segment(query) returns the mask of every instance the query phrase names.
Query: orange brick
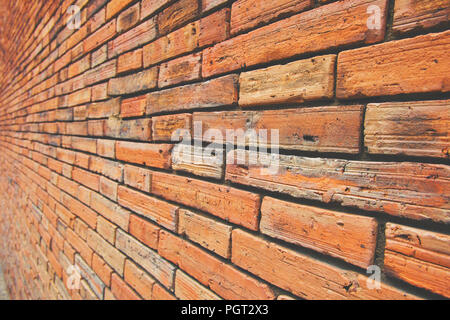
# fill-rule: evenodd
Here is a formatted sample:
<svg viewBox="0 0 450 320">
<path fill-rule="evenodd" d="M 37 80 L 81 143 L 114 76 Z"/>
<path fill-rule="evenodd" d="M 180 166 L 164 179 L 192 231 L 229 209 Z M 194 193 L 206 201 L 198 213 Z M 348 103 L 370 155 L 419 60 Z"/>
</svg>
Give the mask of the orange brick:
<svg viewBox="0 0 450 320">
<path fill-rule="evenodd" d="M 123 281 L 117 274 L 113 273 L 111 279 L 111 290 L 115 297 L 120 300 L 141 300 L 141 298 Z"/>
<path fill-rule="evenodd" d="M 178 269 L 176 273 L 175 284 L 175 294 L 179 299 L 186 300 L 221 300 L 221 298 L 211 291 L 200 284 L 185 273 Z"/>
<path fill-rule="evenodd" d="M 156 195 L 168 200 L 177 202 L 197 209 L 206 211 L 227 221 L 238 224 L 253 230 L 258 230 L 259 203 L 260 199 L 259 195 L 229 187 L 215 184 L 199 180 L 157 172 L 153 172 L 152 177 L 151 192 Z"/>
<path fill-rule="evenodd" d="M 226 40 L 229 36 L 229 16 L 230 8 L 225 8 L 201 19 L 200 21 L 200 25 L 199 46 L 201 47 L 214 44 Z"/>
<path fill-rule="evenodd" d="M 311 0 L 271 0 L 260 2 L 256 2 L 249 0 L 239 0 L 233 3 L 231 11 L 231 33 L 233 34 L 240 33 L 246 30 L 254 27 L 262 23 L 270 21 L 285 14 L 297 13 L 311 7 L 315 2 Z"/>
<path fill-rule="evenodd" d="M 224 263 L 180 238 L 176 237 L 165 231 L 160 231 L 159 254 L 176 264 L 184 271 L 225 299 L 265 299 L 269 300 L 274 298 L 273 292 L 268 286 L 253 278 Z"/>
<path fill-rule="evenodd" d="M 336 96 L 341 99 L 368 97 L 430 92 L 443 93 L 450 91 L 450 65 L 446 53 L 450 48 L 450 31 L 425 35 L 412 38 L 389 42 L 365 48 L 356 49 L 342 52 L 338 58 Z"/>
<path fill-rule="evenodd" d="M 125 53 L 124 54 L 119 56 L 118 59 L 117 72 L 118 74 L 135 70 L 142 68 L 142 49 L 137 49 L 137 50 Z"/>
<path fill-rule="evenodd" d="M 197 16 L 199 9 L 199 2 L 196 0 L 179 0 L 174 3 L 167 8 L 162 11 L 158 16 L 158 29 L 161 34 L 165 34 L 175 29 L 183 24 L 188 21 L 193 19 Z"/>
<path fill-rule="evenodd" d="M 190 81 L 200 79 L 201 53 L 194 53 L 194 54 L 175 59 L 161 65 L 160 69 L 158 86 L 161 88 L 182 82 Z"/>
<path fill-rule="evenodd" d="M 106 24 L 91 35 L 84 41 L 84 51 L 87 52 L 91 51 L 95 49 L 109 40 L 116 34 L 116 20 L 114 19 Z M 108 21 L 109 17 L 107 17 Z"/>
<path fill-rule="evenodd" d="M 125 165 L 124 170 L 124 183 L 130 186 L 141 190 L 146 192 L 150 192 L 151 175 L 150 171 L 145 169 L 130 165 Z"/>
<path fill-rule="evenodd" d="M 176 231 L 177 225 L 178 207 L 173 205 L 125 187 L 119 185 L 118 194 L 118 203 L 123 206 L 153 221 L 162 226 L 174 231 Z"/>
<path fill-rule="evenodd" d="M 132 142 L 116 141 L 116 158 L 120 160 L 133 163 L 142 164 L 153 167 L 166 169 L 170 167 L 170 151 L 173 145 L 163 144 L 158 144 L 138 143 Z"/>
<path fill-rule="evenodd" d="M 241 230 L 235 229 L 233 233 L 232 246 L 232 259 L 233 263 L 275 285 L 303 298 L 314 299 L 397 299 L 413 299 L 416 297 L 381 283 L 381 288 L 376 290 L 370 289 L 367 285 L 367 278 L 362 275 L 325 263 L 249 234 Z"/>
<path fill-rule="evenodd" d="M 92 260 L 92 267 L 94 271 L 105 284 L 106 286 L 110 286 L 111 276 L 112 272 L 113 272 L 111 268 L 107 265 L 105 261 L 96 254 L 94 252 Z"/>
<path fill-rule="evenodd" d="M 127 30 L 132 27 L 139 21 L 140 15 L 140 4 L 138 3 L 125 10 L 120 13 L 117 19 L 117 32 L 119 33 Z"/>
<path fill-rule="evenodd" d="M 222 42 L 211 48 L 205 50 L 203 58 L 202 74 L 205 77 L 259 64 L 291 57 L 295 55 L 310 53 L 346 45 L 362 43 L 372 43 L 380 41 L 384 38 L 384 34 L 386 19 L 386 10 L 387 0 L 347 0 L 333 3 L 313 9 Z M 381 22 L 382 26 L 380 30 L 369 29 L 367 22 L 369 15 L 366 10 L 371 4 L 379 7 L 381 11 Z M 341 26 L 336 29 L 336 25 Z"/>
<path fill-rule="evenodd" d="M 106 9 L 106 20 L 108 20 L 112 17 L 114 16 L 132 2 L 132 0 L 112 0 L 108 2 Z"/>
<path fill-rule="evenodd" d="M 122 118 L 133 117 L 141 116 L 145 114 L 146 106 L 146 94 L 141 96 L 125 99 L 123 99 L 122 102 L 120 111 L 120 115 Z"/>
<path fill-rule="evenodd" d="M 143 243 L 153 249 L 157 249 L 158 244 L 159 230 L 161 229 L 154 224 L 147 221 L 141 218 L 136 215 L 131 215 L 130 217 L 129 230 L 130 234 Z"/>
<path fill-rule="evenodd" d="M 158 69 L 155 67 L 133 74 L 117 78 L 110 79 L 108 85 L 108 95 L 117 95 L 128 94 L 150 89 L 151 89 L 157 86 Z"/>
<path fill-rule="evenodd" d="M 155 284 L 155 280 L 150 277 L 145 271 L 138 267 L 132 262 L 130 260 L 126 260 L 125 264 L 124 277 L 125 281 L 145 299 L 149 301 L 152 297 L 152 293 L 153 285 Z"/>
</svg>

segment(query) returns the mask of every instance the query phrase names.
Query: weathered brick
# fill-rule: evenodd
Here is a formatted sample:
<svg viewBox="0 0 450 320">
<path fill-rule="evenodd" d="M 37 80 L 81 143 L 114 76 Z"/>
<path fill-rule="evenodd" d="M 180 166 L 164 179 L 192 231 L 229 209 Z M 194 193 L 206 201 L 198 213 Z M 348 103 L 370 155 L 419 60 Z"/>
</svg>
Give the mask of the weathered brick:
<svg viewBox="0 0 450 320">
<path fill-rule="evenodd" d="M 229 0 L 201 0 L 202 2 L 202 11 L 204 12 L 212 9 L 227 2 Z"/>
<path fill-rule="evenodd" d="M 201 108 L 211 108 L 221 106 L 227 106 L 236 103 L 238 99 L 238 79 L 237 75 L 231 75 L 198 84 L 192 84 L 170 89 L 149 93 L 147 96 L 147 106 L 146 113 L 151 114 L 169 111 L 185 110 Z"/>
<path fill-rule="evenodd" d="M 100 178 L 99 190 L 101 194 L 105 196 L 114 201 L 117 201 L 117 189 L 118 185 L 117 182 L 115 182 L 109 179 L 102 176 Z"/>
<path fill-rule="evenodd" d="M 277 138 L 279 148 L 284 149 L 329 152 L 358 153 L 360 149 L 360 130 L 362 122 L 363 106 L 338 106 L 302 108 L 268 111 L 254 111 L 246 112 L 238 111 L 202 113 L 193 113 L 193 124 L 201 123 L 202 130 L 194 130 L 194 138 L 203 139 L 199 135 L 211 129 L 219 130 L 222 134 L 222 139 L 240 145 L 250 145 L 251 141 L 251 135 L 245 136 L 245 130 L 255 130 L 256 134 L 263 130 L 267 130 L 267 141 L 259 139 L 259 146 L 277 147 Z M 227 130 L 236 130 L 234 136 L 227 134 Z M 271 136 L 274 134 L 273 130 L 277 130 L 278 138 Z"/>
<path fill-rule="evenodd" d="M 115 240 L 115 235 L 117 227 L 101 216 L 97 216 L 97 226 L 96 231 L 106 240 L 112 244 L 114 244 Z"/>
<path fill-rule="evenodd" d="M 158 144 L 140 143 L 121 141 L 116 141 L 116 159 L 132 163 L 141 164 L 146 165 L 152 167 L 168 169 L 170 166 L 171 159 L 170 154 L 170 150 L 172 149 L 172 145 L 166 144 Z"/>
<path fill-rule="evenodd" d="M 115 156 L 115 141 L 111 140 L 97 139 L 97 154 L 104 157 L 110 158 L 114 158 Z"/>
<path fill-rule="evenodd" d="M 176 297 L 174 296 L 170 293 L 167 290 L 157 283 L 155 283 L 153 287 L 152 296 L 152 300 L 176 300 Z"/>
<path fill-rule="evenodd" d="M 446 54 L 450 47 L 450 30 L 442 33 L 430 34 L 407 39 L 389 42 L 364 48 L 356 49 L 342 52 L 338 57 L 337 74 L 337 84 L 336 93 L 337 97 L 342 99 L 368 97 L 431 92 L 448 92 L 450 88 L 450 64 Z"/>
<path fill-rule="evenodd" d="M 202 75 L 205 77 L 259 64 L 291 57 L 295 55 L 310 53 L 352 44 L 371 43 L 378 42 L 384 38 L 384 26 L 386 22 L 386 7 L 387 1 L 383 0 L 346 0 L 319 7 L 266 26 L 220 43 L 213 47 L 205 50 L 203 57 Z M 381 29 L 369 29 L 367 21 L 369 17 L 366 9 L 371 5 L 377 5 L 381 11 Z"/>
<path fill-rule="evenodd" d="M 450 296 L 448 285 L 450 278 L 450 236 L 391 223 L 386 224 L 386 245 L 384 257 L 384 267 L 389 274 L 412 284 L 426 289 L 449 298 Z"/>
<path fill-rule="evenodd" d="M 259 238 L 236 228 L 233 232 L 232 246 L 232 261 L 237 265 L 281 288 L 301 297 L 314 300 L 321 299 L 375 299 L 386 299 L 395 300 L 414 299 L 415 297 L 385 284 L 381 284 L 381 288 L 374 290 L 368 287 L 366 277 L 357 273 L 334 266 Z"/>
<path fill-rule="evenodd" d="M 152 172 L 151 192 L 165 199 L 188 205 L 197 209 L 206 211 L 225 220 L 238 224 L 253 230 L 258 230 L 258 224 L 259 204 L 260 199 L 259 195 L 229 187 L 215 184 L 199 180 L 157 172 Z"/>
<path fill-rule="evenodd" d="M 172 169 L 191 173 L 198 176 L 209 177 L 217 179 L 221 179 L 223 176 L 224 162 L 223 158 L 219 159 L 205 148 L 191 146 L 187 146 L 183 144 L 177 144 L 172 151 Z"/>
<path fill-rule="evenodd" d="M 163 259 L 158 253 L 145 246 L 137 240 L 118 229 L 116 237 L 116 247 L 137 263 L 152 275 L 157 280 L 165 286 L 169 288 L 173 285 L 173 283 L 175 268 L 172 264 Z"/>
<path fill-rule="evenodd" d="M 106 9 L 106 20 L 108 20 L 119 12 L 132 2 L 134 1 L 132 0 L 112 0 L 108 2 Z"/>
<path fill-rule="evenodd" d="M 112 270 L 106 263 L 105 261 L 96 254 L 94 252 L 92 259 L 92 268 L 97 275 L 103 282 L 105 285 L 109 287 L 110 285 Z"/>
<path fill-rule="evenodd" d="M 145 46 L 143 50 L 143 57 L 144 67 L 146 67 L 179 55 L 192 51 L 198 47 L 198 39 L 200 30 L 199 21 L 196 21 L 185 26 L 165 36 L 161 37 L 155 41 Z"/>
<path fill-rule="evenodd" d="M 155 280 L 148 275 L 147 273 L 137 266 L 134 263 L 127 259 L 125 265 L 124 276 L 124 280 L 146 300 L 151 300 L 152 296 L 152 291 L 154 283 L 155 285 Z"/>
<path fill-rule="evenodd" d="M 120 13 L 117 19 L 117 32 L 119 33 L 127 30 L 132 27 L 139 21 L 140 15 L 140 4 L 138 3 L 125 10 Z"/>
<path fill-rule="evenodd" d="M 177 132 L 181 132 L 181 130 L 186 130 L 191 133 L 192 121 L 192 114 L 182 113 L 184 114 L 177 114 L 173 115 L 161 116 L 152 117 L 152 141 L 172 141 L 172 136 Z"/>
<path fill-rule="evenodd" d="M 108 56 L 111 58 L 130 50 L 134 49 L 141 46 L 146 43 L 152 40 L 156 37 L 156 28 L 155 17 L 140 24 L 126 32 L 120 35 L 113 40 L 108 43 Z"/>
<path fill-rule="evenodd" d="M 413 101 L 409 102 L 369 104 L 365 114 L 364 137 L 364 143 L 369 153 L 380 154 L 404 154 L 414 156 L 425 156 L 443 158 L 449 158 L 450 141 L 448 136 L 450 125 L 450 100 L 440 100 L 436 101 Z"/>
<path fill-rule="evenodd" d="M 147 141 L 151 139 L 151 119 L 147 118 L 148 119 L 124 120 L 119 119 L 121 118 L 111 117 L 105 122 L 105 135 L 109 137 L 125 139 L 131 139 L 136 140 Z"/>
<path fill-rule="evenodd" d="M 142 0 L 141 3 L 141 19 L 143 19 L 148 16 L 153 14 L 154 13 L 162 7 L 171 1 L 172 0 Z"/>
<path fill-rule="evenodd" d="M 265 197 L 262 203 L 260 229 L 263 234 L 308 248 L 342 259 L 352 264 L 365 268 L 373 264 L 377 235 L 377 221 L 373 218 L 348 214 L 335 211 L 287 202 L 268 197 Z"/>
<path fill-rule="evenodd" d="M 73 93 L 69 94 L 68 99 L 67 106 L 73 106 L 81 104 L 88 102 L 90 102 L 91 98 L 91 89 L 92 88 L 89 87 L 82 89 Z"/>
<path fill-rule="evenodd" d="M 241 73 L 240 78 L 240 85 L 239 104 L 243 106 L 251 106 L 269 104 L 300 103 L 311 100 L 330 99 L 334 96 L 334 83 L 335 79 L 334 74 L 336 55 L 327 55 L 293 62 L 283 65 L 278 65 L 258 70 Z"/>
<path fill-rule="evenodd" d="M 68 77 L 71 78 L 82 73 L 90 68 L 90 55 L 86 55 L 85 57 L 77 61 L 69 66 L 68 71 Z"/>
<path fill-rule="evenodd" d="M 117 62 L 114 58 L 114 60 L 110 60 L 99 65 L 93 69 L 91 69 L 84 74 L 83 77 L 84 80 L 86 85 L 90 85 L 96 83 L 109 79 L 115 76 L 116 74 L 116 66 Z"/>
<path fill-rule="evenodd" d="M 220 300 L 222 299 L 213 292 L 202 285 L 190 277 L 185 273 L 178 269 L 176 273 L 175 284 L 175 294 L 179 299 L 186 300 Z"/>
<path fill-rule="evenodd" d="M 139 49 L 129 52 L 123 54 L 118 57 L 117 68 L 117 72 L 118 74 L 131 71 L 137 70 L 141 68 L 142 68 L 142 49 Z"/>
<path fill-rule="evenodd" d="M 231 266 L 208 254 L 204 251 L 192 245 L 188 242 L 165 231 L 161 231 L 158 252 L 162 256 L 176 264 L 184 271 L 225 299 L 254 299 L 264 299 L 268 300 L 274 298 L 272 290 L 265 284 L 245 274 Z"/>
<path fill-rule="evenodd" d="M 230 8 L 225 8 L 205 17 L 200 20 L 200 25 L 199 46 L 201 47 L 214 44 L 223 41 L 229 37 L 229 16 Z"/>
<path fill-rule="evenodd" d="M 129 229 L 129 233 L 137 239 L 149 247 L 156 250 L 158 245 L 159 234 L 160 228 L 154 224 L 151 223 L 144 219 L 143 219 L 136 215 L 131 215 L 130 218 Z"/>
<path fill-rule="evenodd" d="M 311 7 L 315 2 L 311 0 L 269 0 L 260 2 L 256 2 L 251 0 L 239 0 L 234 2 L 231 9 L 231 33 L 236 34 L 259 25 L 259 24 L 273 20 L 280 16 L 293 13 L 297 13 Z"/>
<path fill-rule="evenodd" d="M 448 195 L 449 184 L 448 179 L 450 172 L 448 166 L 443 165 L 405 162 L 400 163 L 392 162 L 372 162 L 348 160 L 330 159 L 279 155 L 278 175 L 269 175 L 264 173 L 259 165 L 249 166 L 245 159 L 239 154 L 235 154 L 236 163 L 227 165 L 226 179 L 233 182 L 291 195 L 291 196 L 330 203 L 339 203 L 344 206 L 350 206 L 372 211 L 384 212 L 391 215 L 418 220 L 430 220 L 447 223 L 450 221 L 450 211 Z M 155 186 L 155 175 L 152 182 Z"/>
<path fill-rule="evenodd" d="M 82 258 L 78 253 L 75 257 L 75 265 L 79 267 L 81 275 L 86 281 L 96 296 L 97 298 L 102 299 L 103 295 L 103 291 L 105 287 L 105 285 L 102 281 L 90 267 Z"/>
<path fill-rule="evenodd" d="M 148 196 L 144 194 L 122 186 L 119 186 L 118 193 L 118 203 L 123 206 L 145 217 L 170 230 L 177 231 L 178 207 L 155 198 Z"/>
<path fill-rule="evenodd" d="M 141 298 L 122 280 L 117 274 L 113 273 L 111 279 L 111 290 L 115 297 L 116 298 L 120 300 L 141 300 Z"/>
<path fill-rule="evenodd" d="M 124 266 L 125 260 L 125 256 L 114 247 L 105 240 L 97 233 L 90 229 L 88 231 L 87 242 L 91 248 L 111 266 L 118 274 L 123 275 Z"/>
<path fill-rule="evenodd" d="M 165 34 L 175 29 L 183 24 L 188 21 L 195 18 L 197 16 L 199 9 L 199 2 L 196 0 L 179 0 L 174 3 L 167 8 L 162 11 L 158 16 L 158 29 L 161 34 Z"/>
<path fill-rule="evenodd" d="M 93 103 L 88 106 L 88 117 L 91 119 L 100 118 L 104 118 L 117 115 L 120 113 L 120 98 L 115 98 L 105 101 L 101 102 Z"/>
<path fill-rule="evenodd" d="M 121 207 L 115 203 L 97 193 L 91 193 L 91 200 L 90 204 L 91 208 L 95 210 L 104 217 L 118 226 L 124 230 L 128 230 L 129 219 L 130 213 L 129 211 Z"/>
<path fill-rule="evenodd" d="M 197 80 L 200 78 L 201 56 L 201 52 L 199 53 L 195 53 L 191 55 L 181 57 L 162 64 L 160 67 L 160 71 L 159 76 L 158 85 L 160 88 L 176 84 L 182 82 Z"/>
<path fill-rule="evenodd" d="M 134 166 L 130 165 L 124 165 L 124 183 L 130 186 L 141 190 L 146 192 L 150 192 L 151 177 L 151 173 L 149 170 Z"/>
<path fill-rule="evenodd" d="M 80 169 L 75 167 L 72 172 L 72 179 L 76 181 L 83 185 L 96 191 L 99 191 L 100 176 L 96 175 L 98 174 L 91 173 L 88 171 Z"/>
<path fill-rule="evenodd" d="M 117 78 L 110 79 L 108 85 L 108 95 L 117 95 L 128 94 L 153 88 L 157 85 L 158 69 L 155 67 L 130 75 Z"/>
<path fill-rule="evenodd" d="M 450 2 L 446 0 L 414 1 L 415 0 L 399 0 L 395 2 L 393 25 L 392 27 L 395 32 L 400 33 L 410 32 L 419 29 L 428 29 L 445 23 L 449 21 L 450 11 Z"/>
<path fill-rule="evenodd" d="M 132 117 L 136 117 L 141 116 L 145 114 L 146 106 L 146 95 L 125 99 L 123 99 L 122 102 L 120 112 L 120 116 L 123 118 Z"/>
<path fill-rule="evenodd" d="M 87 52 L 91 51 L 96 48 L 103 44 L 110 39 L 116 34 L 116 20 L 114 19 L 109 22 L 99 29 L 94 33 L 87 38 L 84 42 L 84 51 Z"/>
<path fill-rule="evenodd" d="M 179 211 L 179 220 L 178 233 L 184 236 L 188 239 L 201 245 L 207 249 L 212 251 L 225 258 L 229 258 L 231 253 L 230 251 L 231 245 L 231 235 L 232 227 L 212 219 L 190 211 L 183 209 Z"/>
</svg>

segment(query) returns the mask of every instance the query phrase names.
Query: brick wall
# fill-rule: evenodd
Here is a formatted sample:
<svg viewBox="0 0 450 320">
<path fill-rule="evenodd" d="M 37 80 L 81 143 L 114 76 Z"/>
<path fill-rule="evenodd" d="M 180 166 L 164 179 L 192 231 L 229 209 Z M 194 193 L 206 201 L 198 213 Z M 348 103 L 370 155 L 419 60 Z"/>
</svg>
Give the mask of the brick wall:
<svg viewBox="0 0 450 320">
<path fill-rule="evenodd" d="M 397 299 L 450 298 L 450 171 L 449 162 L 450 88 L 450 1 L 446 0 L 327 0 L 77 0 L 47 1 L 6 1 L 1 19 L 0 66 L 0 258 L 11 297 L 18 299 Z M 203 136 L 195 132 L 196 122 L 225 136 L 228 129 L 279 130 L 279 164 L 276 174 L 264 174 L 264 164 L 249 163 L 254 150 L 228 152 L 241 162 L 190 163 L 177 152 L 179 145 L 172 138 L 174 131 L 182 129 L 198 141 Z M 214 137 L 204 137 L 192 157 L 201 157 Z M 69 29 L 67 21 L 78 22 L 69 5 L 79 7 L 79 28 Z M 374 272 L 381 269 L 381 283 L 371 282 Z M 82 281 L 73 281 L 79 269 Z M 225 145 L 214 144 L 219 152 Z"/>
</svg>

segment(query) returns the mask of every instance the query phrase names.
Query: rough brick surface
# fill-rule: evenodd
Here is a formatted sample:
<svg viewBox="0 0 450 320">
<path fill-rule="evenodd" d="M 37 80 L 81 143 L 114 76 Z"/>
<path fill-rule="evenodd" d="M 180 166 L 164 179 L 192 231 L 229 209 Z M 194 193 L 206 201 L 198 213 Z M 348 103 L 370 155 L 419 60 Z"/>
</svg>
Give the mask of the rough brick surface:
<svg viewBox="0 0 450 320">
<path fill-rule="evenodd" d="M 0 260 L 9 296 L 13 299 L 63 299 L 86 300 L 144 299 L 158 300 L 251 299 L 427 299 L 450 298 L 450 239 L 449 92 L 450 0 L 81 0 L 27 1 L 3 1 L 0 21 Z M 69 23 L 71 5 L 80 6 L 80 26 Z M 80 288 L 69 286 L 74 266 L 81 270 Z"/>
</svg>

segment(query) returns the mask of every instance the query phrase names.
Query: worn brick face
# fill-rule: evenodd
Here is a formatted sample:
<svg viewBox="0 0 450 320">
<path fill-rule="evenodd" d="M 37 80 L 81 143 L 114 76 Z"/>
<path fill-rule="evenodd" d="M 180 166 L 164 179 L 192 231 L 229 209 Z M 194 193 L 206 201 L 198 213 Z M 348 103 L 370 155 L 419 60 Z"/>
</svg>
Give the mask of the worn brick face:
<svg viewBox="0 0 450 320">
<path fill-rule="evenodd" d="M 345 300 L 450 299 L 450 237 L 449 94 L 450 0 L 80 0 L 48 1 L 4 1 L 0 21 L 0 259 L 8 293 L 13 300 L 141 300 L 275 300 L 326 299 Z M 69 289 L 73 264 L 81 270 L 80 289 Z M 72 4 L 80 8 L 80 27 L 70 20 Z"/>
</svg>

